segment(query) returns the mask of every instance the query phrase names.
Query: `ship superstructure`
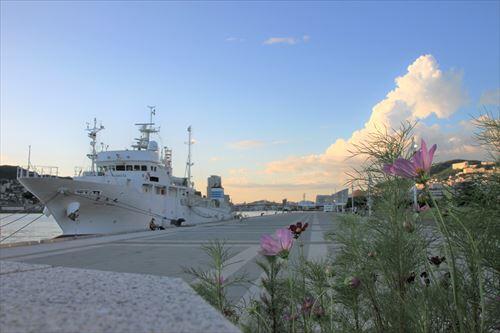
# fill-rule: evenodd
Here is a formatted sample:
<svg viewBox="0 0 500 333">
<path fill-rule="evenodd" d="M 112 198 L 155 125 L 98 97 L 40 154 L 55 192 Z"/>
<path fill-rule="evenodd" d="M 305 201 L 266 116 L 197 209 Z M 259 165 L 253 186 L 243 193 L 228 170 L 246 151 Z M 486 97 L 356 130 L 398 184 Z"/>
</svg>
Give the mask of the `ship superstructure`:
<svg viewBox="0 0 500 333">
<path fill-rule="evenodd" d="M 91 161 L 91 167 L 88 171 L 78 170 L 73 178 L 65 178 L 52 174 L 46 174 L 31 166 L 18 169 L 18 180 L 46 206 L 45 212 L 53 216 L 63 231 L 63 235 L 97 234 L 123 232 L 162 228 L 172 224 L 179 225 L 183 223 L 194 224 L 231 219 L 233 215 L 230 203 L 224 198 L 211 199 L 202 197 L 200 192 L 196 191 L 191 180 L 191 160 L 192 128 L 188 127 L 188 160 L 186 164 L 187 177 L 175 177 L 172 173 L 172 151 L 167 147 L 160 148 L 157 142 L 150 138 L 160 130 L 153 124 L 154 107 L 150 107 L 150 121 L 146 123 L 138 123 L 140 136 L 130 150 L 104 150 L 97 152 L 97 134 L 105 128 L 94 120 L 93 127 L 87 126 L 88 135 L 91 140 L 91 152 L 87 155 Z"/>
</svg>

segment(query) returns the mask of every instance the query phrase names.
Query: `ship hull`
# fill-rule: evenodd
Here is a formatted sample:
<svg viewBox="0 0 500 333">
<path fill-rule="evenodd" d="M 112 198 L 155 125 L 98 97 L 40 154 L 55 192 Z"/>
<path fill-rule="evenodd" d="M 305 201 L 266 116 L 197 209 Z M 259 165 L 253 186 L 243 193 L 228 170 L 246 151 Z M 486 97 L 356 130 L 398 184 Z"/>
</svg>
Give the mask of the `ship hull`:
<svg viewBox="0 0 500 333">
<path fill-rule="evenodd" d="M 216 209 L 212 207 L 193 207 L 181 202 L 178 198 L 144 193 L 126 185 L 103 183 L 73 179 L 46 177 L 26 177 L 18 180 L 45 205 L 62 230 L 63 235 L 106 234 L 150 230 L 151 222 L 158 226 L 169 226 L 172 221 L 183 219 L 188 225 L 232 219 L 231 210 L 225 208 Z M 77 205 L 78 213 L 76 217 L 68 214 L 68 208 Z"/>
</svg>

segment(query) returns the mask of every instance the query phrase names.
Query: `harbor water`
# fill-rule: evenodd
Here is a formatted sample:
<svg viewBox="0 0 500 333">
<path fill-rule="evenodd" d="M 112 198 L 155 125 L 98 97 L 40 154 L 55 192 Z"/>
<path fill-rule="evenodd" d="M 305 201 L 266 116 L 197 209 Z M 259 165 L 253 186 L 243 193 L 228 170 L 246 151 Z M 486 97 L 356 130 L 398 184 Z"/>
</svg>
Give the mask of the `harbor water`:
<svg viewBox="0 0 500 333">
<path fill-rule="evenodd" d="M 52 216 L 47 217 L 39 213 L 37 214 L 27 214 L 23 213 L 7 214 L 2 213 L 0 216 L 0 236 L 1 244 L 31 241 L 39 241 L 43 239 L 50 239 L 58 236 L 62 234 L 62 230 L 61 230 Z M 14 234 L 12 234 L 39 216 L 41 217 L 23 229 Z"/>
</svg>

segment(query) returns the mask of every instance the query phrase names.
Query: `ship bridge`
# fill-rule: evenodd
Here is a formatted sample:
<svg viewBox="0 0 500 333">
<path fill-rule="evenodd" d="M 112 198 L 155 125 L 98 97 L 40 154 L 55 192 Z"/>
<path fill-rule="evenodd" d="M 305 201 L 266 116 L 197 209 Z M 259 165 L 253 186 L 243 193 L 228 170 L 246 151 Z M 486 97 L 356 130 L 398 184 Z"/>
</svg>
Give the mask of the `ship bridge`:
<svg viewBox="0 0 500 333">
<path fill-rule="evenodd" d="M 118 151 L 105 151 L 97 154 L 96 163 L 99 171 L 105 171 L 110 170 L 115 171 L 156 171 L 157 167 L 161 167 L 160 158 L 157 150 L 120 150 Z"/>
<path fill-rule="evenodd" d="M 146 150 L 120 150 L 118 151 L 106 151 L 98 153 L 96 161 L 98 165 L 105 165 L 109 163 L 118 164 L 116 163 L 139 162 L 159 163 L 160 161 L 158 151 Z"/>
</svg>

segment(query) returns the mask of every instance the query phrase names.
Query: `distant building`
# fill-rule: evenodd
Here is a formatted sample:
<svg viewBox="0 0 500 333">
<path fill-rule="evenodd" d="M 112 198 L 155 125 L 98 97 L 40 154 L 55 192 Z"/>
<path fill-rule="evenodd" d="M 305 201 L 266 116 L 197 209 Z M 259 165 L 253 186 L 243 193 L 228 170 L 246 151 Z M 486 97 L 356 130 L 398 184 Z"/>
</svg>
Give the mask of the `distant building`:
<svg viewBox="0 0 500 333">
<path fill-rule="evenodd" d="M 306 200 L 301 200 L 303 201 L 298 202 L 298 206 L 303 209 L 311 209 L 316 207 L 315 202 Z"/>
<path fill-rule="evenodd" d="M 464 174 L 479 173 L 485 173 L 486 171 L 487 170 L 483 167 L 484 168 L 477 168 L 477 166 L 475 165 L 471 165 L 470 167 L 462 169 Z"/>
<path fill-rule="evenodd" d="M 344 205 L 347 203 L 349 196 L 349 188 L 348 190 L 347 188 L 340 191 L 339 191 L 332 195 L 335 203 L 338 205 Z"/>
<path fill-rule="evenodd" d="M 316 198 L 316 206 L 320 207 L 325 205 L 326 204 L 332 204 L 334 200 L 333 197 L 333 195 L 317 195 Z"/>
<path fill-rule="evenodd" d="M 330 206 L 333 205 L 335 211 L 342 211 L 344 206 L 345 206 L 349 197 L 349 189 L 344 189 L 342 190 L 330 195 L 317 195 L 315 203 L 317 207 L 324 207 L 328 206 L 327 210 L 330 211 Z M 356 191 L 355 196 L 364 194 L 360 191 Z M 299 204 L 300 207 L 300 201 Z"/>
<path fill-rule="evenodd" d="M 467 161 L 463 161 L 465 162 L 453 163 L 452 165 L 452 169 L 455 170 L 461 170 L 468 167 L 469 166 L 469 162 Z"/>
<path fill-rule="evenodd" d="M 212 199 L 216 199 L 223 200 L 224 198 L 224 190 L 222 186 L 222 184 L 221 177 L 216 175 L 211 175 L 207 180 L 207 198 Z"/>
<path fill-rule="evenodd" d="M 212 199 L 216 199 L 220 201 L 223 201 L 225 197 L 224 194 L 224 189 L 222 188 L 211 188 L 209 194 L 210 192 L 209 198 Z"/>
<path fill-rule="evenodd" d="M 429 192 L 431 196 L 435 199 L 440 199 L 444 197 L 444 188 L 443 184 L 439 183 L 431 183 L 429 186 Z"/>
</svg>

